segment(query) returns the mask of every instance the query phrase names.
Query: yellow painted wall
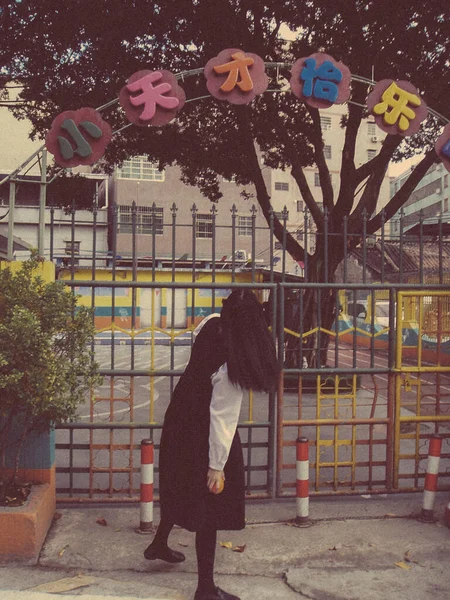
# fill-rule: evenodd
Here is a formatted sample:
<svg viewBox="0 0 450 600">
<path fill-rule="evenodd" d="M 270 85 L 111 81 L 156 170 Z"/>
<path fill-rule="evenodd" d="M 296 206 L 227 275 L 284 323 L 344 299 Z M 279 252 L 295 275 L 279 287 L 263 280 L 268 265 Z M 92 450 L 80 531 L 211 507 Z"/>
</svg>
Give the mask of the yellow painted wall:
<svg viewBox="0 0 450 600">
<path fill-rule="evenodd" d="M 74 274 L 74 279 L 87 284 L 75 288 L 75 292 L 81 296 L 78 302 L 82 305 L 91 307 L 94 300 L 95 312 L 95 325 L 98 330 L 109 329 L 113 321 L 116 327 L 127 329 L 132 329 L 133 298 L 133 287 L 116 287 L 114 298 L 115 307 L 113 320 L 112 309 L 112 288 L 105 286 L 97 287 L 93 298 L 92 293 L 92 286 L 88 286 L 92 276 L 91 269 L 78 268 Z M 186 284 L 187 296 L 186 300 L 187 310 L 187 318 L 186 327 L 198 324 L 206 314 L 211 313 L 212 301 L 211 289 L 189 289 L 192 282 L 192 270 L 176 270 L 174 278 L 174 282 Z M 164 271 L 138 270 L 136 280 L 143 283 L 155 282 L 156 288 L 161 289 L 161 326 L 166 328 L 167 316 L 168 296 L 171 292 L 171 288 L 163 285 L 173 281 L 171 271 Z M 135 323 L 133 328 L 140 329 L 140 288 L 134 288 Z M 133 282 L 133 271 L 129 270 L 115 270 L 115 282 Z M 111 269 L 96 269 L 96 282 L 110 282 L 114 279 Z M 215 273 L 215 283 L 230 284 L 233 275 L 229 272 Z M 201 271 L 196 274 L 195 281 L 201 283 L 211 283 L 213 273 Z M 251 283 L 251 272 L 235 273 L 235 282 L 240 283 Z M 215 309 L 220 309 L 223 297 L 227 296 L 229 291 L 218 289 L 215 294 Z M 72 274 L 68 271 L 63 271 L 61 279 L 70 279 Z M 196 314 L 192 316 L 193 293 Z M 262 276 L 256 273 L 256 282 L 260 281 Z"/>
</svg>

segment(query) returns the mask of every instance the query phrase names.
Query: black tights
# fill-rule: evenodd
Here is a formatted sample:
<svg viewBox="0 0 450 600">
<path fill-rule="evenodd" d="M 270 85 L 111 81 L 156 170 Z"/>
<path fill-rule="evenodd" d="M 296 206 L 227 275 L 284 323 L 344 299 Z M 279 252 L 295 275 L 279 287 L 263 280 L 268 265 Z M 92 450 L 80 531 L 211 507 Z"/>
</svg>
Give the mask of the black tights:
<svg viewBox="0 0 450 600">
<path fill-rule="evenodd" d="M 203 593 L 215 592 L 214 573 L 215 554 L 217 537 L 217 531 L 206 525 L 203 528 L 196 532 L 195 543 L 197 559 L 198 573 L 198 583 L 197 590 Z M 173 523 L 162 516 L 154 539 L 151 545 L 167 546 L 169 535 L 173 527 Z"/>
</svg>

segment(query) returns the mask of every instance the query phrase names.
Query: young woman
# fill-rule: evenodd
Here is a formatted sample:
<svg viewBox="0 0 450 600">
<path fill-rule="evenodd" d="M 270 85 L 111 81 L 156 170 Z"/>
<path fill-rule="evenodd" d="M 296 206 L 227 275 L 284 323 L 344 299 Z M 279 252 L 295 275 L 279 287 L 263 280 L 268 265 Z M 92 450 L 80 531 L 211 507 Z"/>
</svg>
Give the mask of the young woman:
<svg viewBox="0 0 450 600">
<path fill-rule="evenodd" d="M 196 533 L 196 549 L 198 569 L 198 585 L 194 600 L 240 600 L 215 585 L 213 576 L 217 529 L 237 530 L 245 528 L 245 490 L 243 456 L 237 426 L 244 390 L 269 391 L 276 387 L 278 367 L 274 343 L 267 326 L 262 307 L 251 290 L 241 289 L 234 291 L 224 300 L 221 315 L 208 318 L 201 323 L 186 370 L 177 385 L 165 416 L 160 446 L 159 469 L 161 520 L 154 540 L 143 554 L 149 560 L 159 559 L 174 563 L 181 562 L 185 559 L 183 554 L 168 548 L 168 537 L 174 524 Z"/>
</svg>

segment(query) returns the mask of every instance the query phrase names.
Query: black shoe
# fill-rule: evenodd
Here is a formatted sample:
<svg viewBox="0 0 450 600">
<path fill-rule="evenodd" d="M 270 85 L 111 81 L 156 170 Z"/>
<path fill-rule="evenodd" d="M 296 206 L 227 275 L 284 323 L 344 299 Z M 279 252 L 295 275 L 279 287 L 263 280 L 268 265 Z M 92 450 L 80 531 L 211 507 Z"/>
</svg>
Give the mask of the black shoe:
<svg viewBox="0 0 450 600">
<path fill-rule="evenodd" d="M 185 561 L 185 555 L 180 552 L 171 549 L 167 546 L 163 547 L 157 547 L 150 544 L 144 552 L 144 557 L 148 560 L 154 560 L 159 559 L 169 563 L 180 563 Z"/>
<path fill-rule="evenodd" d="M 240 600 L 240 598 L 232 594 L 226 592 L 220 588 L 216 586 L 216 591 L 207 593 L 199 593 L 198 591 L 195 593 L 194 600 Z"/>
</svg>

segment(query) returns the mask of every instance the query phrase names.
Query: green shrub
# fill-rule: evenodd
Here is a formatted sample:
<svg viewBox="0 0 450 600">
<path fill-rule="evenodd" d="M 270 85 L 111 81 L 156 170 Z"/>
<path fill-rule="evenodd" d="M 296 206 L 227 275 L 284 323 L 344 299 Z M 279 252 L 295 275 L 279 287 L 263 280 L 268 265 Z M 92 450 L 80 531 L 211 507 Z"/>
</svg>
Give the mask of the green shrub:
<svg viewBox="0 0 450 600">
<path fill-rule="evenodd" d="M 47 282 L 38 274 L 42 261 L 34 255 L 15 271 L 8 266 L 0 271 L 0 482 L 5 478 L 7 446 L 14 432 L 14 479 L 17 474 L 21 448 L 29 432 L 47 431 L 54 425 L 74 419 L 78 406 L 86 397 L 87 392 L 99 383 L 98 366 L 93 359 L 92 346 L 94 331 L 92 310 L 77 305 L 77 297 L 59 281 Z"/>
</svg>

